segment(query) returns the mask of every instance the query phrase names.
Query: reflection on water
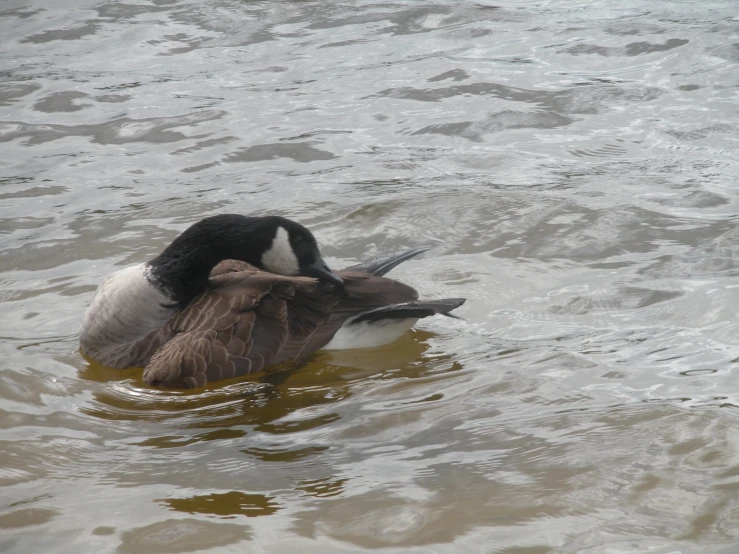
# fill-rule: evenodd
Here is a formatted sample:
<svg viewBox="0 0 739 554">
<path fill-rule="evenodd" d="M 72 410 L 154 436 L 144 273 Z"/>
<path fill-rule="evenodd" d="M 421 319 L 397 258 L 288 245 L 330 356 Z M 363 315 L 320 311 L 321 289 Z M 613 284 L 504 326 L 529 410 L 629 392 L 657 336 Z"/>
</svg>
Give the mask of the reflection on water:
<svg viewBox="0 0 739 554">
<path fill-rule="evenodd" d="M 731 0 L 634 2 L 375 3 L 149 1 L 96 3 L 9 2 L 0 7 L 4 57 L 0 87 L 0 353 L 0 551 L 19 553 L 252 551 L 273 553 L 358 551 L 547 553 L 572 552 L 734 553 L 739 543 L 739 438 L 736 421 L 738 262 L 737 200 L 736 5 Z M 161 391 L 143 384 L 140 370 L 112 371 L 87 362 L 77 352 L 77 328 L 96 284 L 115 269 L 151 258 L 182 229 L 200 217 L 222 212 L 278 213 L 308 224 L 334 267 L 406 247 L 433 246 L 432 251 L 394 271 L 429 297 L 464 296 L 463 321 L 436 317 L 391 346 L 371 350 L 317 353 L 310 360 L 196 391 Z"/>
<path fill-rule="evenodd" d="M 245 494 L 234 491 L 223 494 L 215 494 L 196 496 L 189 498 L 159 500 L 162 504 L 173 510 L 182 512 L 208 514 L 225 517 L 241 515 L 248 517 L 254 517 L 273 514 L 280 509 L 279 504 L 273 502 L 274 497 L 255 494 Z"/>
</svg>

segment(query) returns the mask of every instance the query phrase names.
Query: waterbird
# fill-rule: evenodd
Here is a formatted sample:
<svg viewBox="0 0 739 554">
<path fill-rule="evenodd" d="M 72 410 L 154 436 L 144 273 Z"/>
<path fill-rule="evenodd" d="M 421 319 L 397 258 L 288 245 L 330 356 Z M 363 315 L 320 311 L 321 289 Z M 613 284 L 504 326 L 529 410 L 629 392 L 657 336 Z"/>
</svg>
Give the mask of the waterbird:
<svg viewBox="0 0 739 554">
<path fill-rule="evenodd" d="M 267 365 L 302 359 L 319 349 L 370 348 L 394 342 L 420 319 L 438 314 L 454 317 L 450 312 L 465 302 L 464 297 L 418 301 L 418 293 L 410 286 L 383 276 L 399 264 L 429 249 L 418 248 L 372 259 L 334 273 L 323 260 L 313 234 L 300 223 L 278 216 L 255 217 L 236 214 L 221 214 L 202 219 L 188 228 L 152 260 L 119 270 L 102 281 L 85 313 L 80 334 L 80 352 L 87 358 L 109 368 L 144 367 L 143 380 L 150 385 L 171 388 L 195 388 L 210 382 L 261 371 Z"/>
</svg>

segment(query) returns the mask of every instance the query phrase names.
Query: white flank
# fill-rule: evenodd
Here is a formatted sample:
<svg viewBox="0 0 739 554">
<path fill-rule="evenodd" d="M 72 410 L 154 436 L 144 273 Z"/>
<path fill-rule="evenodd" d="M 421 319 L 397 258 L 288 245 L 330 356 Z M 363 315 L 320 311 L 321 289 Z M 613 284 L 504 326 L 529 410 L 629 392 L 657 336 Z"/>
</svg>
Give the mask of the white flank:
<svg viewBox="0 0 739 554">
<path fill-rule="evenodd" d="M 397 340 L 411 328 L 417 322 L 418 318 L 409 318 L 405 319 L 389 319 L 353 324 L 348 319 L 323 349 L 330 350 L 340 350 L 360 348 L 371 348 L 388 344 Z"/>
<path fill-rule="evenodd" d="M 297 275 L 299 272 L 299 263 L 290 243 L 288 233 L 285 228 L 280 226 L 277 230 L 275 237 L 269 250 L 265 252 L 262 257 L 262 264 L 265 269 L 272 273 L 284 275 Z"/>
<path fill-rule="evenodd" d="M 106 353 L 117 347 L 131 343 L 145 336 L 165 323 L 174 314 L 175 308 L 165 306 L 172 304 L 172 300 L 166 295 L 151 284 L 147 277 L 149 269 L 144 263 L 117 271 L 105 279 L 98 288 L 84 317 L 80 338 L 81 349 L 86 354 L 101 363 L 106 364 Z"/>
</svg>

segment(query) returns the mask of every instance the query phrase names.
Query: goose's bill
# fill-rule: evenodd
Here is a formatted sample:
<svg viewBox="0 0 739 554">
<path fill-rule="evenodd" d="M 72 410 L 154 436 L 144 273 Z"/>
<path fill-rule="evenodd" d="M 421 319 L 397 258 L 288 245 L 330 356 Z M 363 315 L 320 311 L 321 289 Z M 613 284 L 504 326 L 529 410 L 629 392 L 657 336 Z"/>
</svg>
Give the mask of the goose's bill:
<svg viewBox="0 0 739 554">
<path fill-rule="evenodd" d="M 332 272 L 320 256 L 315 262 L 309 265 L 304 265 L 300 267 L 300 275 L 304 276 L 317 278 L 317 279 L 331 283 L 339 287 L 343 287 L 344 283 L 342 279 Z"/>
</svg>

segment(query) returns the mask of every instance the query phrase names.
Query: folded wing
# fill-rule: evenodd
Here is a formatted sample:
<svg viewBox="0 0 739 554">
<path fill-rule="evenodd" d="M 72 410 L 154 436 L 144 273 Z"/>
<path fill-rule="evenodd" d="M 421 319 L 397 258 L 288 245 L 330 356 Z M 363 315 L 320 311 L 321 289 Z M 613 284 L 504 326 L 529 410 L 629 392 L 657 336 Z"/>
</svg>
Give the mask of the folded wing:
<svg viewBox="0 0 739 554">
<path fill-rule="evenodd" d="M 201 386 L 209 382 L 259 371 L 269 364 L 301 359 L 326 345 L 347 319 L 361 313 L 417 300 L 418 294 L 412 287 L 380 276 L 386 269 L 399 263 L 396 258 L 372 260 L 378 268 L 374 275 L 361 265 L 338 273 L 345 283 L 344 290 L 307 278 L 290 278 L 264 272 L 242 262 L 227 260 L 216 266 L 211 274 L 208 289 L 165 325 L 158 334 L 169 339 L 152 356 L 145 368 L 144 379 L 147 383 L 174 388 L 188 388 Z"/>
<path fill-rule="evenodd" d="M 298 358 L 302 355 L 317 329 L 327 321 L 340 296 L 335 289 L 318 285 L 311 279 L 297 278 L 293 279 L 262 272 L 246 264 L 230 261 L 219 264 L 211 275 L 209 288 L 167 324 L 168 329 L 162 332 L 172 337 L 152 357 L 145 369 L 143 378 L 147 383 L 175 388 L 188 388 L 201 386 L 209 382 L 259 371 L 268 364 Z"/>
</svg>

